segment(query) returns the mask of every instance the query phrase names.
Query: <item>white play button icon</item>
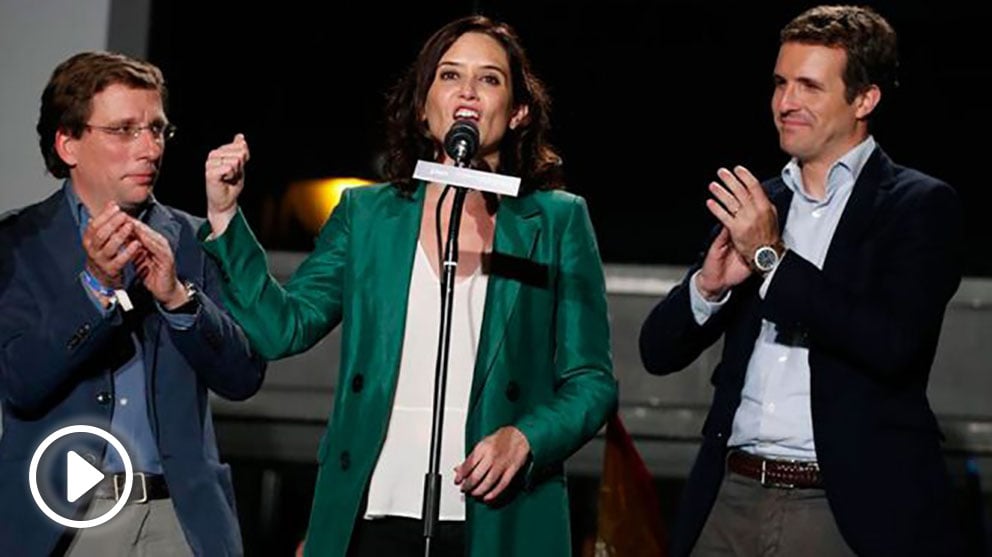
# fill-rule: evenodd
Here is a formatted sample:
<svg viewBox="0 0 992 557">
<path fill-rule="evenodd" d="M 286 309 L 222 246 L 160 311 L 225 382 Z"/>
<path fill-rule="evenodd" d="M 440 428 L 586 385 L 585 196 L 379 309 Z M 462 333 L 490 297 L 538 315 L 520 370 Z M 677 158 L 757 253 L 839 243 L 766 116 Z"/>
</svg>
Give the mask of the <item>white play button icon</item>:
<svg viewBox="0 0 992 557">
<path fill-rule="evenodd" d="M 66 497 L 69 503 L 73 503 L 104 479 L 105 475 L 99 470 L 90 464 L 77 453 L 71 450 L 67 454 L 67 470 Z"/>
<path fill-rule="evenodd" d="M 44 439 L 36 449 L 30 463 L 28 477 L 30 491 L 38 508 L 49 518 L 62 526 L 74 528 L 87 528 L 104 524 L 119 513 L 128 502 L 134 482 L 134 472 L 130 459 L 121 442 L 108 432 L 102 429 L 87 425 L 72 425 L 57 430 Z M 116 450 L 124 466 L 124 483 L 121 487 L 117 502 L 103 515 L 86 520 L 80 520 L 60 515 L 51 508 L 42 495 L 38 480 L 38 468 L 42 457 L 52 444 L 63 437 L 78 434 L 97 436 L 108 444 L 107 450 Z M 94 466 L 74 450 L 67 450 L 66 455 L 65 498 L 71 505 L 89 492 L 105 477 L 104 473 Z M 57 498 L 61 495 L 51 494 Z"/>
</svg>

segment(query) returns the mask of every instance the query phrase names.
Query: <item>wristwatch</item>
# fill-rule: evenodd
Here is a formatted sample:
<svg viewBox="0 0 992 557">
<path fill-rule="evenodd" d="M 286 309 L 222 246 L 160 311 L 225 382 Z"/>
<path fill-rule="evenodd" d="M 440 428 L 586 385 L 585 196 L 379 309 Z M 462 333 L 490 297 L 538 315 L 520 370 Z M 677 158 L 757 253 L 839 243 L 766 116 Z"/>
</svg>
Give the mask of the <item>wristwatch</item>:
<svg viewBox="0 0 992 557">
<path fill-rule="evenodd" d="M 182 285 L 185 291 L 187 297 L 187 301 L 181 305 L 171 310 L 165 310 L 170 313 L 177 314 L 195 314 L 199 306 L 199 302 L 197 296 L 198 290 L 195 284 L 189 281 L 183 281 Z"/>
<path fill-rule="evenodd" d="M 758 247 L 753 256 L 753 266 L 759 271 L 766 274 L 775 269 L 784 254 L 784 246 L 779 242 L 774 245 L 765 245 Z"/>
</svg>

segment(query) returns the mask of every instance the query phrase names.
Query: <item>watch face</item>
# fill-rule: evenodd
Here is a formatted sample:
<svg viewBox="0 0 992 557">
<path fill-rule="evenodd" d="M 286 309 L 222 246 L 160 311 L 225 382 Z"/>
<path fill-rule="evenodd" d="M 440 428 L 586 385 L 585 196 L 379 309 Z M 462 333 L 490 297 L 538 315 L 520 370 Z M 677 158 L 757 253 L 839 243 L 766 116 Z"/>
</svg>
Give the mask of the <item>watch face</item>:
<svg viewBox="0 0 992 557">
<path fill-rule="evenodd" d="M 183 285 L 187 292 L 187 296 L 191 299 L 199 292 L 195 284 L 189 281 L 184 281 Z"/>
<path fill-rule="evenodd" d="M 755 251 L 755 266 L 760 270 L 764 272 L 772 270 L 778 262 L 778 254 L 774 249 L 768 246 L 764 246 Z"/>
</svg>

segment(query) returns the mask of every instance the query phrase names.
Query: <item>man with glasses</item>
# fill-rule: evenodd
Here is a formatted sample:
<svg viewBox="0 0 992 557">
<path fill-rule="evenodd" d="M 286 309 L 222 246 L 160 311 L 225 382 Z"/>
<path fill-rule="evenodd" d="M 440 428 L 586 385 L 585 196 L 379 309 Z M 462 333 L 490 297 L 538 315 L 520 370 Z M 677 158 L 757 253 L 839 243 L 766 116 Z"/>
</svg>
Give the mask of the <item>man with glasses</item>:
<svg viewBox="0 0 992 557">
<path fill-rule="evenodd" d="M 158 203 L 152 195 L 167 141 L 175 133 L 164 112 L 166 90 L 161 72 L 156 66 L 117 54 L 95 52 L 75 55 L 57 67 L 43 93 L 37 129 L 46 166 L 53 176 L 65 180 L 61 188 L 45 200 L 14 213 L 0 223 L 0 395 L 5 430 L 0 449 L 0 555 L 107 555 L 111 554 L 226 555 L 242 553 L 229 470 L 219 462 L 208 400 L 208 389 L 229 399 L 244 399 L 255 393 L 263 380 L 264 365 L 252 352 L 246 337 L 219 305 L 217 268 L 199 249 L 195 234 L 202 220 Z M 110 432 L 125 445 L 133 467 L 133 487 L 123 510 L 106 524 L 82 530 L 67 529 L 44 516 L 29 494 L 29 463 L 36 448 L 49 434 L 67 425 L 91 425 Z M 41 497 L 62 517 L 82 520 L 102 516 L 119 501 L 127 477 L 120 453 L 84 435 L 71 437 L 37 473 Z M 78 499 L 67 494 L 71 451 L 104 473 L 104 479 Z"/>
</svg>

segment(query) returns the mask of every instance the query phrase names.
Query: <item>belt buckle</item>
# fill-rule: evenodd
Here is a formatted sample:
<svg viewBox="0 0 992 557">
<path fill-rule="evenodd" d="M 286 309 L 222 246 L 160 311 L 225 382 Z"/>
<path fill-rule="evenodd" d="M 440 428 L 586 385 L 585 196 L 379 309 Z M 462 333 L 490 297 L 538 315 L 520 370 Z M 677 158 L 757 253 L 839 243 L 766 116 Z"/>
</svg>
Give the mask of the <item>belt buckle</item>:
<svg viewBox="0 0 992 557">
<path fill-rule="evenodd" d="M 135 472 L 132 476 L 136 478 L 140 478 L 140 484 L 142 488 L 142 497 L 129 501 L 137 504 L 141 504 L 145 503 L 149 500 L 147 487 L 146 474 L 142 472 Z M 119 476 L 115 475 L 113 478 L 115 500 L 119 501 L 121 497 L 121 487 L 117 480 Z"/>
<path fill-rule="evenodd" d="M 771 481 L 768 480 L 767 471 L 767 460 L 762 457 L 761 466 L 760 483 L 762 487 L 768 488 L 795 489 L 797 485 L 788 483 Z"/>
</svg>

